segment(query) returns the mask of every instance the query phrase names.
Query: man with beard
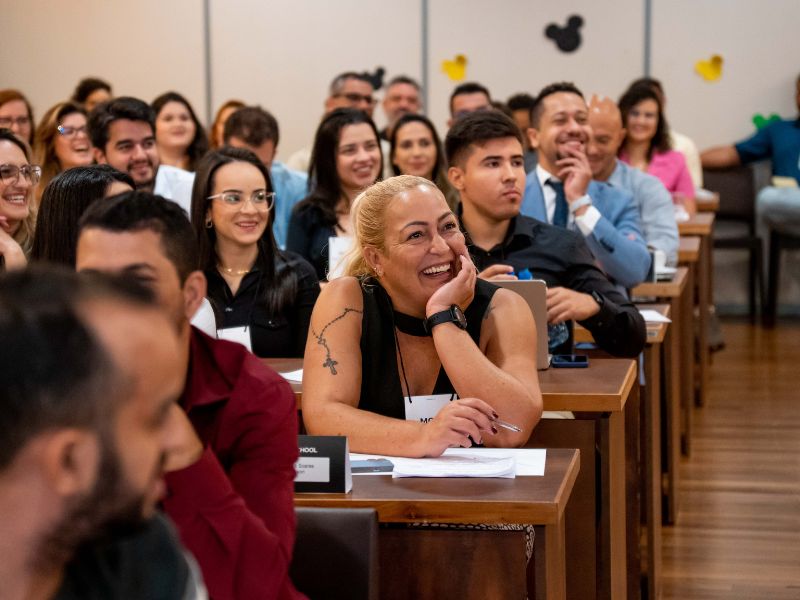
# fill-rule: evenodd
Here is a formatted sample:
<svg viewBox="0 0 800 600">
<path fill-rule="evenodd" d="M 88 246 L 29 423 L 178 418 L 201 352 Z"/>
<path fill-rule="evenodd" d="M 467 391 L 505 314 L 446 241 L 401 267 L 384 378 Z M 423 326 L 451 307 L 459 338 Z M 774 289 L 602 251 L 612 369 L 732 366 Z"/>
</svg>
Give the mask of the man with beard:
<svg viewBox="0 0 800 600">
<path fill-rule="evenodd" d="M 177 359 L 178 341 L 173 329 L 146 289 L 99 275 L 81 276 L 52 267 L 13 272 L 0 278 L 0 465 L 0 579 L 3 598 L 157 598 L 162 599 L 207 598 L 190 560 L 182 553 L 166 520 L 155 515 L 155 506 L 163 491 L 162 472 L 166 462 L 182 458 L 194 432 L 173 402 L 181 390 L 183 372 Z"/>
<path fill-rule="evenodd" d="M 530 146 L 538 152 L 538 166 L 528 175 L 521 210 L 522 214 L 561 227 L 576 229 L 582 234 L 599 264 L 612 279 L 625 288 L 630 288 L 644 281 L 650 268 L 651 259 L 639 228 L 639 215 L 629 193 L 592 180 L 592 173 L 586 154 L 586 147 L 592 133 L 588 123 L 588 109 L 582 93 L 571 83 L 555 83 L 544 88 L 539 94 L 531 111 L 531 127 L 528 131 Z"/>
<path fill-rule="evenodd" d="M 75 268 L 124 274 L 150 287 L 178 333 L 180 348 L 175 352 L 185 378 L 178 405 L 185 411 L 197 432 L 196 451 L 184 468 L 169 471 L 166 478 L 167 494 L 163 507 L 176 524 L 183 544 L 196 556 L 211 596 L 216 600 L 247 598 L 298 598 L 287 573 L 293 550 L 295 526 L 293 499 L 294 465 L 298 455 L 296 403 L 289 384 L 239 344 L 207 337 L 188 322 L 206 295 L 206 280 L 199 266 L 197 243 L 192 226 L 175 203 L 139 190 L 93 203 L 83 215 L 79 227 Z"/>
<path fill-rule="evenodd" d="M 194 180 L 194 174 L 175 167 L 160 164 L 155 138 L 155 114 L 151 107 L 143 101 L 132 97 L 120 97 L 99 105 L 90 113 L 88 123 L 89 133 L 94 149 L 96 162 L 109 165 L 132 176 L 138 190 L 152 192 L 178 203 L 189 216 L 191 207 L 191 192 Z"/>
</svg>

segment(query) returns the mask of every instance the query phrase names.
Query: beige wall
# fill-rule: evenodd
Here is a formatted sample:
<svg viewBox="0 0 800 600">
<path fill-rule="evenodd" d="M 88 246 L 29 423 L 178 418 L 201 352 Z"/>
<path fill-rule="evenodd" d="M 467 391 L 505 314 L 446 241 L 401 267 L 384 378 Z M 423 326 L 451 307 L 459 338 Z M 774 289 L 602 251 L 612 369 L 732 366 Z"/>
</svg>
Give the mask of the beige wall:
<svg viewBox="0 0 800 600">
<path fill-rule="evenodd" d="M 345 69 L 368 70 L 384 65 L 388 76 L 402 73 L 421 77 L 421 2 L 417 0 L 211 0 L 212 110 L 226 99 L 237 96 L 273 111 L 282 127 L 281 157 L 310 143 L 321 113 L 326 89 L 332 76 Z M 116 0 L 29 0 L 22 2 L 3 0 L 3 30 L 0 48 L 0 87 L 19 87 L 30 97 L 39 116 L 53 103 L 68 96 L 81 76 L 98 75 L 113 82 L 116 94 L 132 94 L 148 100 L 171 88 L 189 97 L 200 115 L 206 115 L 203 14 L 203 0 L 141 0 L 133 3 Z M 440 70 L 441 61 L 462 52 L 469 57 L 468 78 L 484 82 L 500 100 L 518 91 L 536 92 L 543 84 L 560 79 L 573 80 L 588 93 L 601 92 L 616 98 L 628 82 L 642 73 L 644 45 L 643 0 L 576 0 L 567 9 L 561 2 L 538 0 L 505 0 L 493 3 L 476 0 L 429 0 L 429 113 L 444 135 L 448 97 L 454 85 Z M 653 74 L 663 79 L 669 99 L 668 114 L 676 128 L 695 138 L 700 147 L 741 138 L 751 131 L 750 117 L 756 112 L 795 115 L 791 85 L 799 70 L 800 38 L 794 31 L 800 19 L 800 2 L 791 0 L 653 0 Z M 584 45 L 573 54 L 560 53 L 542 34 L 547 22 L 563 22 L 572 12 L 584 16 Z M 707 84 L 692 72 L 695 60 L 720 52 L 726 59 L 724 76 L 718 83 Z M 378 106 L 375 118 L 380 124 L 384 118 Z"/>
</svg>

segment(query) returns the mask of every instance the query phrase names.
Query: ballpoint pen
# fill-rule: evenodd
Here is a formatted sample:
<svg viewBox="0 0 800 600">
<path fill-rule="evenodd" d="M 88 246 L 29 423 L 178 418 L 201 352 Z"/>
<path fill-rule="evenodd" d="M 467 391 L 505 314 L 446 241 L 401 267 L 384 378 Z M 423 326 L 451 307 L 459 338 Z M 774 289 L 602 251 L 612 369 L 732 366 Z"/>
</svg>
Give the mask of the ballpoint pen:
<svg viewBox="0 0 800 600">
<path fill-rule="evenodd" d="M 511 431 L 516 432 L 521 432 L 521 429 L 515 425 L 502 420 L 496 417 L 492 422 L 497 425 Z"/>
</svg>

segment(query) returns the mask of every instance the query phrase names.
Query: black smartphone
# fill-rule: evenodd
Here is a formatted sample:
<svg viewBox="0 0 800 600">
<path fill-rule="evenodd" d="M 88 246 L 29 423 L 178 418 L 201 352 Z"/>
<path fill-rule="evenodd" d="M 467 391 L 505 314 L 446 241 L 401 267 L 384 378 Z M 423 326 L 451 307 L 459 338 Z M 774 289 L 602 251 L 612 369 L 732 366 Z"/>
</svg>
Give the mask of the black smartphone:
<svg viewBox="0 0 800 600">
<path fill-rule="evenodd" d="M 551 362 L 551 366 L 555 368 L 586 368 L 589 364 L 589 358 L 587 355 L 569 354 L 557 354 L 552 356 Z"/>
</svg>

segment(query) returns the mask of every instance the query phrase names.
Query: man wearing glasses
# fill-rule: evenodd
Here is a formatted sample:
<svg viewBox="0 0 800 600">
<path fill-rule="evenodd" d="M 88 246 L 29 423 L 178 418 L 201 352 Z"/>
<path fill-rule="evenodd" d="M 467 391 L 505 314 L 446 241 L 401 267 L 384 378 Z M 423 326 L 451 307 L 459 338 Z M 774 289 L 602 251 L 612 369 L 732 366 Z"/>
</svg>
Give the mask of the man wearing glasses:
<svg viewBox="0 0 800 600">
<path fill-rule="evenodd" d="M 374 89 L 371 83 L 364 74 L 360 74 L 353 71 L 347 71 L 336 76 L 332 81 L 329 88 L 329 93 L 324 103 L 325 115 L 338 108 L 355 108 L 363 111 L 372 119 L 373 111 L 376 103 L 373 95 Z M 310 160 L 311 151 L 310 147 L 305 147 L 293 153 L 285 163 L 291 169 L 307 173 Z"/>
</svg>

